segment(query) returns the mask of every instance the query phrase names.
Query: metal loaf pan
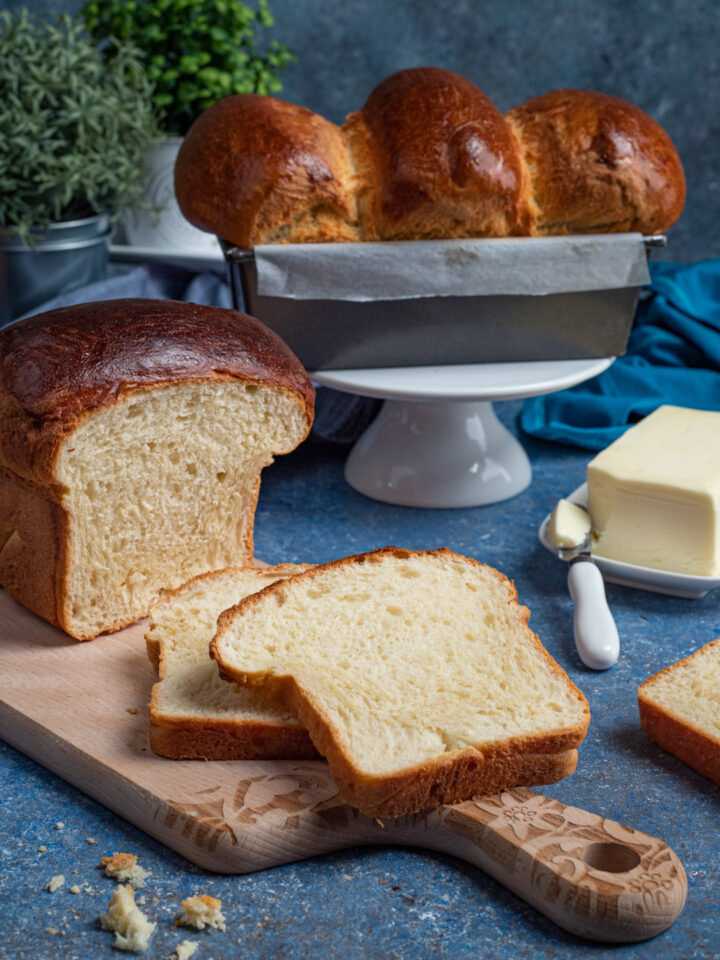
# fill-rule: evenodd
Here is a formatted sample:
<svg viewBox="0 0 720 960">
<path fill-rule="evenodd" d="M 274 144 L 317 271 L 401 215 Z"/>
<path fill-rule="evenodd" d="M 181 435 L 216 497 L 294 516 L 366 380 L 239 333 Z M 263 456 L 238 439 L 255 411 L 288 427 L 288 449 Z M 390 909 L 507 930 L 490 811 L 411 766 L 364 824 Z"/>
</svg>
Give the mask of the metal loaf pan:
<svg viewBox="0 0 720 960">
<path fill-rule="evenodd" d="M 624 353 L 641 287 L 630 287 L 543 295 L 459 296 L 367 301 L 293 299 L 259 295 L 254 253 L 221 241 L 227 262 L 235 307 L 254 315 L 281 336 L 308 370 L 350 369 L 476 363 L 557 360 L 616 356 Z M 646 250 L 666 245 L 665 236 L 643 238 Z"/>
</svg>

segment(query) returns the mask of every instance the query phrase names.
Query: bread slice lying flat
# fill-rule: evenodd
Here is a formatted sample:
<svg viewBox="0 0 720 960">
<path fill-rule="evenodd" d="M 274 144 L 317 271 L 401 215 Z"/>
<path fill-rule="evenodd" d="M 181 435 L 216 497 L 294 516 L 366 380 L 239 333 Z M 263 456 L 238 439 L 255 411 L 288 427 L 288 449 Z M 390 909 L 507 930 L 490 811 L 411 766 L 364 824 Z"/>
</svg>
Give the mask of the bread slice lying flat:
<svg viewBox="0 0 720 960">
<path fill-rule="evenodd" d="M 221 614 L 211 650 L 224 675 L 273 698 L 299 717 L 320 753 L 326 757 L 343 800 L 372 816 L 395 816 L 516 786 L 553 782 L 571 773 L 590 718 L 586 700 L 527 627 L 528 610 L 518 605 L 514 585 L 496 570 L 444 549 L 418 553 L 391 547 L 313 568 L 287 582 L 278 582 Z"/>
<path fill-rule="evenodd" d="M 653 741 L 694 769 L 720 786 L 720 639 L 716 639 L 689 656 L 667 667 L 644 682 L 638 692 L 641 725 Z"/>
<path fill-rule="evenodd" d="M 253 692 L 223 680 L 219 675 L 217 663 L 209 657 L 209 644 L 215 632 L 219 613 L 279 579 L 285 579 L 310 568 L 305 565 L 284 564 L 265 568 L 230 568 L 196 577 L 164 598 L 151 609 L 149 630 L 146 635 L 148 655 L 159 675 L 159 682 L 154 685 L 150 703 L 150 744 L 156 754 L 175 759 L 315 759 L 318 755 L 305 731 L 288 709 L 262 705 Z"/>
</svg>

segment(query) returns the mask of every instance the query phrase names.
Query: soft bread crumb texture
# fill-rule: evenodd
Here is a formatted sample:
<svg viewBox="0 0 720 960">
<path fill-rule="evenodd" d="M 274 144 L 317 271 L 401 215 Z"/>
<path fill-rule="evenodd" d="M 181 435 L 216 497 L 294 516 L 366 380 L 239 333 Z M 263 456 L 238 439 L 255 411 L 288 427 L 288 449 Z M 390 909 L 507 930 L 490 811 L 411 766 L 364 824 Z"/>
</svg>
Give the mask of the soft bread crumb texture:
<svg viewBox="0 0 720 960">
<path fill-rule="evenodd" d="M 133 854 L 123 853 L 117 853 L 110 857 L 103 857 L 100 862 L 100 866 L 104 869 L 105 875 L 121 882 L 129 882 L 134 889 L 144 888 L 146 879 L 150 875 L 148 871 L 138 865 L 137 856 Z"/>
<path fill-rule="evenodd" d="M 357 779 L 385 776 L 469 749 L 497 757 L 519 752 L 543 752 L 539 744 L 551 741 L 549 749 L 566 750 L 581 743 L 589 718 L 587 702 L 525 625 L 530 612 L 517 604 L 514 586 L 496 570 L 445 550 L 422 553 L 389 548 L 319 567 L 284 584 L 278 583 L 221 615 L 212 651 L 224 671 L 242 682 L 263 687 L 282 699 L 294 685 L 323 732 Z M 335 774 L 333 757 L 318 744 L 317 732 L 309 729 Z"/>
<path fill-rule="evenodd" d="M 287 564 L 268 568 L 232 568 L 200 576 L 162 600 L 151 609 L 146 639 L 150 658 L 156 662 L 161 681 L 154 687 L 151 706 L 151 718 L 154 723 L 171 723 L 176 726 L 185 721 L 256 721 L 272 724 L 298 724 L 290 712 L 263 704 L 254 692 L 220 678 L 217 663 L 209 656 L 209 645 L 215 633 L 219 614 L 279 579 L 286 579 L 310 568 L 306 565 Z"/>
<path fill-rule="evenodd" d="M 720 640 L 716 640 L 702 648 L 694 654 L 680 661 L 646 681 L 641 688 L 646 699 L 690 724 L 695 725 L 716 738 L 720 749 Z"/>
<path fill-rule="evenodd" d="M 65 881 L 64 875 L 54 875 L 50 880 L 46 886 L 46 888 L 50 893 L 54 893 L 64 885 Z"/>
<path fill-rule="evenodd" d="M 667 667 L 641 685 L 638 692 L 640 718 L 643 728 L 653 741 L 701 774 L 720 786 L 720 638 L 707 644 L 691 655 Z"/>
<path fill-rule="evenodd" d="M 226 929 L 224 916 L 221 909 L 223 901 L 208 895 L 192 896 L 180 902 L 183 912 L 179 921 L 180 925 L 193 927 L 199 930 L 203 930 L 207 927 L 222 931 Z"/>
<path fill-rule="evenodd" d="M 132 887 L 128 884 L 117 886 L 112 895 L 107 913 L 100 916 L 101 926 L 105 929 L 115 933 L 114 948 L 129 952 L 144 952 L 157 924 L 148 920 L 147 916 L 136 906 Z"/>
<path fill-rule="evenodd" d="M 194 955 L 198 948 L 199 944 L 196 942 L 185 940 L 176 945 L 174 952 L 168 960 L 190 960 Z"/>
<path fill-rule="evenodd" d="M 62 504 L 69 517 L 66 630 L 82 640 L 141 618 L 164 589 L 173 589 L 201 572 L 249 562 L 252 556 L 252 526 L 260 473 L 274 456 L 294 449 L 308 430 L 305 411 L 292 394 L 261 384 L 218 380 L 175 384 L 136 391 L 88 417 L 64 445 L 57 461 L 57 475 L 63 491 Z"/>
</svg>

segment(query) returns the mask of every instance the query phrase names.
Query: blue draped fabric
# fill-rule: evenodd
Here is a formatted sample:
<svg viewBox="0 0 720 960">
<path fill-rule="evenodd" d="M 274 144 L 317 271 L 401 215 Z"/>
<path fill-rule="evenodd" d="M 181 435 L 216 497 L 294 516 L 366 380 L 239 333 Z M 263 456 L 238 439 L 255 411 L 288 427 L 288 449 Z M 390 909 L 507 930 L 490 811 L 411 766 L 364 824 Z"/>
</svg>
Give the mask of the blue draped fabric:
<svg viewBox="0 0 720 960">
<path fill-rule="evenodd" d="M 607 371 L 593 379 L 570 389 L 527 400 L 521 413 L 521 425 L 527 433 L 546 439 L 591 450 L 602 449 L 616 439 L 628 428 L 661 405 L 668 404 L 708 410 L 720 410 L 720 258 L 687 265 L 663 263 L 650 265 L 652 280 L 639 304 L 626 355 L 617 359 Z"/>
</svg>

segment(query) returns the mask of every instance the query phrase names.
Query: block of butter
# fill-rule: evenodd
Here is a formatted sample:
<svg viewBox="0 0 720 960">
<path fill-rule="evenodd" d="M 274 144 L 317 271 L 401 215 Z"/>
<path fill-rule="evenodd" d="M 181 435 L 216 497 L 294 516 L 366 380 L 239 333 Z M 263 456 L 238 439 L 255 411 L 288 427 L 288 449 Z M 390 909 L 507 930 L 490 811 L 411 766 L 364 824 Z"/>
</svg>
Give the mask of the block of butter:
<svg viewBox="0 0 720 960">
<path fill-rule="evenodd" d="M 700 576 L 720 576 L 720 412 L 710 412 L 663 405 L 595 457 L 588 466 L 588 506 L 593 528 L 592 551 L 595 555 L 646 567 Z"/>
</svg>

